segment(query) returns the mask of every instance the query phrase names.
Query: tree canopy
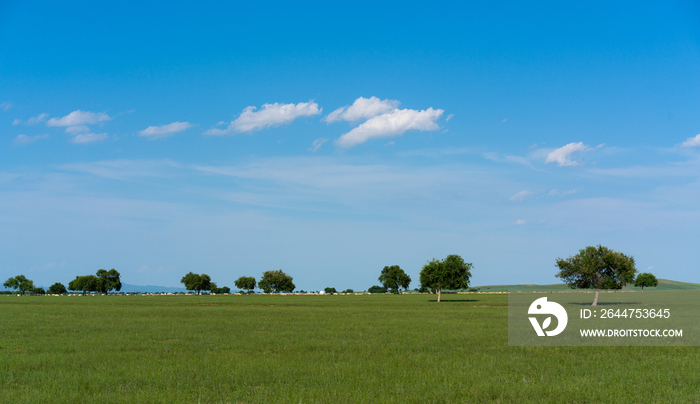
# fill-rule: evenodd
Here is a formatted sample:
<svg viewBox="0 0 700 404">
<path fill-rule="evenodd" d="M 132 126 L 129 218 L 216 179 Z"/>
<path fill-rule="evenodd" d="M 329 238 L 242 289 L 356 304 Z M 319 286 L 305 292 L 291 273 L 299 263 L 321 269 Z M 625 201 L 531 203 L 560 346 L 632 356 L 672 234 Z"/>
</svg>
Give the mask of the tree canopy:
<svg viewBox="0 0 700 404">
<path fill-rule="evenodd" d="M 68 289 L 76 291 L 81 291 L 84 296 L 88 292 L 96 292 L 101 290 L 100 284 L 101 280 L 94 275 L 88 275 L 84 276 L 77 276 L 73 281 L 69 282 Z"/>
<path fill-rule="evenodd" d="M 579 253 L 566 259 L 557 258 L 556 265 L 560 271 L 555 275 L 574 289 L 596 289 L 593 306 L 597 306 L 599 291 L 603 289 L 620 289 L 627 284 L 632 283 L 635 278 L 636 271 L 634 258 L 600 245 L 596 247 L 589 246 L 579 251 Z"/>
<path fill-rule="evenodd" d="M 201 290 L 212 290 L 212 285 L 211 278 L 205 274 L 197 274 L 189 272 L 182 278 L 180 282 L 184 284 L 186 289 L 194 291 L 197 294 L 201 294 Z M 215 288 L 216 286 L 214 283 L 213 285 Z"/>
<path fill-rule="evenodd" d="M 641 273 L 636 276 L 633 286 L 637 287 L 641 287 L 643 292 L 644 287 L 654 287 L 658 286 L 658 280 L 653 274 L 649 273 Z"/>
<path fill-rule="evenodd" d="M 256 280 L 254 277 L 242 276 L 235 281 L 235 286 L 240 289 L 245 290 L 249 292 L 256 288 Z"/>
<path fill-rule="evenodd" d="M 386 287 L 382 286 L 374 285 L 367 289 L 367 291 L 370 293 L 385 293 L 388 291 Z"/>
<path fill-rule="evenodd" d="M 383 285 L 387 289 L 393 293 L 399 293 L 401 286 L 405 291 L 409 287 L 411 280 L 410 276 L 405 273 L 398 265 L 394 265 L 390 266 L 384 266 L 378 279 Z"/>
<path fill-rule="evenodd" d="M 420 273 L 420 282 L 422 286 L 436 291 L 438 295 L 437 301 L 440 302 L 442 289 L 464 289 L 469 287 L 469 282 L 471 275 L 472 263 L 466 263 L 460 255 L 448 255 L 444 260 L 440 261 L 433 259 L 425 264 Z"/>
<path fill-rule="evenodd" d="M 281 270 L 273 271 L 272 270 L 264 272 L 262 277 L 257 286 L 262 289 L 265 293 L 286 292 L 292 292 L 295 288 L 292 277 Z"/>
<path fill-rule="evenodd" d="M 108 293 L 113 290 L 117 291 L 121 290 L 120 273 L 113 268 L 108 271 L 104 269 L 99 269 L 95 275 L 78 276 L 68 284 L 68 289 L 82 292 L 83 295 L 87 292 L 93 292 Z M 56 284 L 62 287 L 64 285 Z"/>
<path fill-rule="evenodd" d="M 56 282 L 56 283 L 49 287 L 48 292 L 50 294 L 63 294 L 67 293 L 66 287 L 61 283 Z"/>
<path fill-rule="evenodd" d="M 96 274 L 100 281 L 98 285 L 98 291 L 104 293 L 108 293 L 113 290 L 117 291 L 121 290 L 122 285 L 120 281 L 120 273 L 113 268 L 108 271 L 104 269 L 99 269 Z"/>
<path fill-rule="evenodd" d="M 19 290 L 20 293 L 23 294 L 34 289 L 34 285 L 32 281 L 28 279 L 23 275 L 18 275 L 11 278 L 4 282 L 3 287 L 10 288 L 15 290 Z"/>
</svg>

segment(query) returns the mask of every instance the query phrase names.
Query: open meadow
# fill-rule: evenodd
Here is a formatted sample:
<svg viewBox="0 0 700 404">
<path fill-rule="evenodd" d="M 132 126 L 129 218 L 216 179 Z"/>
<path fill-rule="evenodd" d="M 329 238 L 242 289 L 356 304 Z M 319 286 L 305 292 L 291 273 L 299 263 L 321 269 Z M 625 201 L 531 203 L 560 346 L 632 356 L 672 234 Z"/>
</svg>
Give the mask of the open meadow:
<svg viewBox="0 0 700 404">
<path fill-rule="evenodd" d="M 700 403 L 700 347 L 508 347 L 507 294 L 474 294 L 444 295 L 445 302 L 435 303 L 435 295 L 399 295 L 272 296 L 268 295 L 24 297 L 0 296 L 0 403 L 383 403 Z"/>
</svg>

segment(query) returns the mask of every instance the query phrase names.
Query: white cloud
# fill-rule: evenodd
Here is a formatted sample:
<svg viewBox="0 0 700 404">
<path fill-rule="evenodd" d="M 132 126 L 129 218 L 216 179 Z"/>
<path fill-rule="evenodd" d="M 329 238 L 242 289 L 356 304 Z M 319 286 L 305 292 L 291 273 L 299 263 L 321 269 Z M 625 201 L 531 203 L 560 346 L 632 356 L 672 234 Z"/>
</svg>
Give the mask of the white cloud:
<svg viewBox="0 0 700 404">
<path fill-rule="evenodd" d="M 395 137 L 403 135 L 407 130 L 433 131 L 439 129 L 436 121 L 445 112 L 441 109 L 437 109 L 429 108 L 428 109 L 419 111 L 410 109 L 394 110 L 394 111 L 373 117 L 347 133 L 342 135 L 336 142 L 340 147 L 352 147 L 365 142 L 373 138 Z"/>
<path fill-rule="evenodd" d="M 509 198 L 510 201 L 522 201 L 531 197 L 537 194 L 533 191 L 528 190 L 524 190 L 517 193 Z"/>
<path fill-rule="evenodd" d="M 571 158 L 574 153 L 592 150 L 581 142 L 576 143 L 570 143 L 562 147 L 548 153 L 544 164 L 555 162 L 560 166 L 574 166 L 578 165 L 581 161 L 573 161 Z"/>
<path fill-rule="evenodd" d="M 454 114 L 451 114 L 447 116 L 445 120 L 447 122 L 454 117 Z"/>
<path fill-rule="evenodd" d="M 44 113 L 43 113 L 39 115 L 38 116 L 29 118 L 25 123 L 28 125 L 34 125 L 38 123 L 40 123 L 44 121 L 48 118 L 48 114 Z M 16 119 L 13 121 L 13 125 L 18 125 L 22 123 L 22 119 Z"/>
<path fill-rule="evenodd" d="M 400 105 L 400 101 L 387 99 L 383 100 L 373 96 L 368 99 L 363 97 L 356 99 L 352 105 L 337 109 L 324 118 L 327 123 L 331 123 L 342 120 L 353 122 L 364 119 L 368 119 L 378 115 L 390 112 L 394 110 Z"/>
<path fill-rule="evenodd" d="M 98 133 L 100 134 L 92 133 L 81 133 L 71 138 L 71 143 L 80 144 L 86 144 L 99 142 L 104 140 L 110 137 L 105 133 Z"/>
<path fill-rule="evenodd" d="M 39 135 L 33 136 L 29 136 L 22 134 L 20 134 L 15 138 L 14 143 L 16 145 L 27 145 L 33 143 L 38 140 L 48 138 L 50 134 Z"/>
<path fill-rule="evenodd" d="M 248 132 L 268 127 L 277 126 L 291 122 L 297 118 L 302 117 L 318 115 L 322 111 L 315 102 L 310 101 L 306 103 L 290 104 L 273 103 L 275 104 L 264 104 L 261 110 L 256 111 L 256 107 L 252 106 L 246 107 L 238 118 L 230 123 L 227 129 L 211 129 L 204 133 L 210 135 L 222 135 L 240 132 Z"/>
<path fill-rule="evenodd" d="M 152 140 L 167 137 L 175 133 L 181 132 L 194 126 L 188 122 L 178 122 L 180 121 L 169 124 L 160 126 L 151 126 L 139 132 L 139 136 L 148 138 Z"/>
<path fill-rule="evenodd" d="M 523 225 L 527 223 L 527 221 L 523 219 L 520 219 L 516 220 L 515 224 L 518 225 Z"/>
<path fill-rule="evenodd" d="M 2 111 L 7 111 L 15 105 L 8 101 L 5 102 L 1 103 L 0 104 L 0 109 L 4 110 Z"/>
<path fill-rule="evenodd" d="M 322 145 L 323 144 L 329 140 L 326 138 L 318 138 L 312 142 L 312 144 L 311 148 L 308 149 L 308 151 L 314 152 L 318 150 Z"/>
<path fill-rule="evenodd" d="M 98 123 L 101 122 L 113 119 L 103 112 L 97 113 L 86 111 L 76 110 L 61 118 L 52 118 L 47 121 L 47 126 L 60 127 L 67 127 Z"/>
<path fill-rule="evenodd" d="M 681 145 L 683 147 L 700 147 L 700 134 L 699 134 L 694 137 L 691 137 L 685 140 Z"/>
<path fill-rule="evenodd" d="M 89 127 L 84 125 L 77 125 L 75 126 L 70 126 L 66 128 L 66 132 L 69 133 L 82 133 L 89 132 Z"/>
</svg>

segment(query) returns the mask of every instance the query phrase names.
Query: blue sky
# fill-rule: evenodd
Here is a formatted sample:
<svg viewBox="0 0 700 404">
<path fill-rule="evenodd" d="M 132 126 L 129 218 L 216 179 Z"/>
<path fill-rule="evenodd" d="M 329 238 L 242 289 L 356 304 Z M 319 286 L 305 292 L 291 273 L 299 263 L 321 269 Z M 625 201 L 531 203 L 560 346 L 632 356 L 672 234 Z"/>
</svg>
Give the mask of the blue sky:
<svg viewBox="0 0 700 404">
<path fill-rule="evenodd" d="M 104 268 L 117 268 L 126 284 L 177 286 L 185 272 L 207 273 L 220 285 L 232 285 L 237 277 L 280 268 L 292 275 L 299 289 L 318 290 L 327 286 L 362 290 L 374 284 L 384 265 L 401 265 L 418 287 L 418 272 L 427 260 L 457 253 L 474 264 L 472 284 L 555 283 L 555 258 L 571 256 L 584 246 L 602 244 L 635 257 L 639 270 L 682 281 L 700 282 L 700 8 L 696 2 L 588 2 L 576 5 L 549 2 L 478 4 L 278 2 L 218 4 L 205 2 L 0 2 L 0 278 L 22 274 L 45 286 Z"/>
</svg>

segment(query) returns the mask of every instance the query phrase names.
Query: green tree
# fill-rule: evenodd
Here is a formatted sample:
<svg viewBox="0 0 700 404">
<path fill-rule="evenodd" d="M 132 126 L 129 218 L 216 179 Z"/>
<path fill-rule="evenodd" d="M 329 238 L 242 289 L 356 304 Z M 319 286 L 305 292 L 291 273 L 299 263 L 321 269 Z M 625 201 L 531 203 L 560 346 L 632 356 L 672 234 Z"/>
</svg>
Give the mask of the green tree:
<svg viewBox="0 0 700 404">
<path fill-rule="evenodd" d="M 405 273 L 397 264 L 392 266 L 384 266 L 378 279 L 383 285 L 387 289 L 393 293 L 398 294 L 402 286 L 405 291 L 409 287 L 411 280 L 410 276 Z"/>
<path fill-rule="evenodd" d="M 371 287 L 366 290 L 370 293 L 385 293 L 387 292 L 387 288 L 382 286 L 374 285 Z"/>
<path fill-rule="evenodd" d="M 328 294 L 332 294 L 337 293 L 336 289 L 332 287 L 326 287 L 324 290 L 325 293 Z"/>
<path fill-rule="evenodd" d="M 93 275 L 88 275 L 84 276 L 78 276 L 72 281 L 68 284 L 68 289 L 76 291 L 81 291 L 84 296 L 88 292 L 96 292 L 101 290 L 101 279 L 100 279 Z"/>
<path fill-rule="evenodd" d="M 34 294 L 43 295 L 47 292 L 41 287 L 36 288 L 32 289 L 32 293 Z"/>
<path fill-rule="evenodd" d="M 257 286 L 262 289 L 265 293 L 288 292 L 292 292 L 295 288 L 292 277 L 285 273 L 281 269 L 273 272 L 272 270 L 264 272 L 262 277 Z"/>
<path fill-rule="evenodd" d="M 441 261 L 433 259 L 425 264 L 420 273 L 420 280 L 421 286 L 435 290 L 438 295 L 437 301 L 441 302 L 441 291 L 444 289 L 464 289 L 469 287 L 469 282 L 471 275 L 472 263 L 467 263 L 458 255 L 448 255 L 445 259 Z"/>
<path fill-rule="evenodd" d="M 636 276 L 633 286 L 637 287 L 641 287 L 643 292 L 644 287 L 654 287 L 658 286 L 658 280 L 653 274 L 649 273 L 641 273 Z"/>
<path fill-rule="evenodd" d="M 634 258 L 600 245 L 596 247 L 590 246 L 580 250 L 578 254 L 565 259 L 557 258 L 556 262 L 559 272 L 556 277 L 560 278 L 572 288 L 587 289 L 596 289 L 596 294 L 592 306 L 597 306 L 600 289 L 620 289 L 625 285 L 633 282 L 637 271 L 635 267 Z"/>
<path fill-rule="evenodd" d="M 189 272 L 182 278 L 180 282 L 184 284 L 187 290 L 191 290 L 200 295 L 202 290 L 212 290 L 212 285 L 211 278 L 205 274 L 201 274 L 201 275 Z M 216 287 L 215 283 L 213 287 Z"/>
<path fill-rule="evenodd" d="M 67 293 L 66 287 L 62 284 L 57 282 L 58 283 L 56 283 L 49 287 L 48 292 L 50 294 L 63 294 Z"/>
<path fill-rule="evenodd" d="M 120 291 L 122 285 L 120 281 L 120 273 L 113 268 L 108 271 L 104 269 L 98 270 L 96 274 L 100 281 L 98 285 L 98 291 L 104 293 L 108 293 L 113 290 Z"/>
<path fill-rule="evenodd" d="M 28 279 L 23 275 L 18 275 L 4 282 L 3 286 L 7 288 L 12 288 L 10 289 L 18 290 L 23 295 L 28 291 L 34 290 L 34 286 L 33 281 Z"/>
<path fill-rule="evenodd" d="M 240 289 L 249 291 L 247 292 L 249 293 L 256 288 L 256 281 L 254 277 L 241 276 L 241 277 L 236 280 L 235 282 L 235 286 Z"/>
</svg>

